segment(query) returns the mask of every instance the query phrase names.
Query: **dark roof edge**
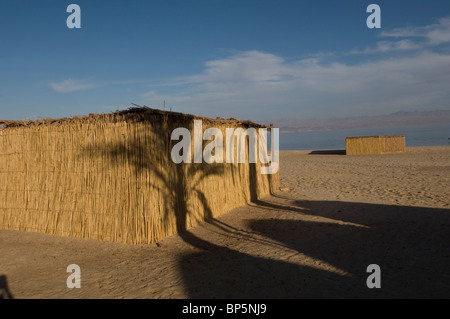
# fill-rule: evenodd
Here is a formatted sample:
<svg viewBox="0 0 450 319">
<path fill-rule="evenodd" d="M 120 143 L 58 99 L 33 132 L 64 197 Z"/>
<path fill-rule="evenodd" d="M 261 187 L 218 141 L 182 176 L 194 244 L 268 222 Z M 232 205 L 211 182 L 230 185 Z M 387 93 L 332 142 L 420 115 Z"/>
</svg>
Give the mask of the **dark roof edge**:
<svg viewBox="0 0 450 319">
<path fill-rule="evenodd" d="M 38 120 L 0 120 L 0 124 L 3 128 L 22 127 L 29 127 L 45 125 L 64 125 L 65 123 L 84 122 L 99 120 L 113 123 L 123 121 L 144 119 L 143 116 L 155 116 L 169 119 L 180 118 L 194 120 L 198 119 L 212 123 L 223 124 L 229 124 L 240 125 L 245 127 L 268 128 L 269 126 L 245 120 L 241 120 L 233 118 L 226 118 L 228 119 L 218 118 L 214 119 L 206 117 L 182 113 L 150 108 L 146 106 L 141 106 L 134 104 L 136 106 L 126 109 L 128 110 L 119 110 L 111 113 L 93 114 L 82 116 L 76 116 L 68 118 L 53 119 L 49 118 L 45 118 Z"/>
</svg>

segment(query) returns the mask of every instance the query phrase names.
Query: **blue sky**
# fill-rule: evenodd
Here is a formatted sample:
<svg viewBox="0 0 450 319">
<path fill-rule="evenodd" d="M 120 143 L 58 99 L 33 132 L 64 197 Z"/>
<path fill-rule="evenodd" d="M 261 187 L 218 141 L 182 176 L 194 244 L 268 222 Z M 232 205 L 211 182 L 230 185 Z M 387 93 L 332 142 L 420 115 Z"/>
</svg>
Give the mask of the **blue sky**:
<svg viewBox="0 0 450 319">
<path fill-rule="evenodd" d="M 132 102 L 161 109 L 164 101 L 167 109 L 212 117 L 231 117 L 261 121 L 283 118 L 320 118 L 388 114 L 396 111 L 450 109 L 450 0 L 419 1 L 341 0 L 287 1 L 209 0 L 93 1 L 29 0 L 25 1 L 1 1 L 0 9 L 0 119 L 18 119 L 44 117 L 60 117 L 107 112 L 130 107 Z M 366 7 L 374 2 L 381 7 L 381 29 L 368 29 Z M 67 29 L 67 5 L 77 3 L 81 9 L 81 29 Z"/>
</svg>

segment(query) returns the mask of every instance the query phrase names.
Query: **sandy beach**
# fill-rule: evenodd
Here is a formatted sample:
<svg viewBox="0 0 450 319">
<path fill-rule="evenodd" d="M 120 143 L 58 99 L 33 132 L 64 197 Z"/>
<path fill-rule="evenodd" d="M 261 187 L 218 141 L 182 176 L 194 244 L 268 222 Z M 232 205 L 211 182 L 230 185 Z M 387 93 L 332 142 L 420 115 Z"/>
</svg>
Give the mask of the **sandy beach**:
<svg viewBox="0 0 450 319">
<path fill-rule="evenodd" d="M 450 298 L 450 146 L 408 148 L 406 153 L 365 156 L 346 156 L 340 151 L 283 151 L 280 155 L 280 175 L 281 189 L 275 194 L 206 222 L 181 234 L 171 236 L 151 245 L 133 245 L 103 242 L 0 229 L 0 290 L 14 298 L 286 298 Z M 369 289 L 366 284 L 367 268 L 372 263 L 381 267 L 381 289 Z M 81 289 L 69 289 L 66 285 L 68 274 L 66 269 L 72 263 L 81 267 Z"/>
</svg>

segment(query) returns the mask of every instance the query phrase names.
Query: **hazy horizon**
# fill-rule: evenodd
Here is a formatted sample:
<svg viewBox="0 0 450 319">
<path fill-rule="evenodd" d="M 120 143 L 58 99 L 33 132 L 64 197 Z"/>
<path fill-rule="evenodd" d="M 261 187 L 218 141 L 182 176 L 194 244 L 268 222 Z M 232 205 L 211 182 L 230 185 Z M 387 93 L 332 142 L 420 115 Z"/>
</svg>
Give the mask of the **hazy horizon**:
<svg viewBox="0 0 450 319">
<path fill-rule="evenodd" d="M 397 127 L 416 126 L 428 126 L 450 124 L 450 109 L 447 110 L 443 109 L 441 110 L 419 111 L 400 111 L 392 113 L 373 116 L 334 117 L 309 119 L 293 118 L 276 119 L 272 121 L 284 132 L 295 131 L 299 132 L 304 131 L 329 130 L 367 128 Z"/>
</svg>

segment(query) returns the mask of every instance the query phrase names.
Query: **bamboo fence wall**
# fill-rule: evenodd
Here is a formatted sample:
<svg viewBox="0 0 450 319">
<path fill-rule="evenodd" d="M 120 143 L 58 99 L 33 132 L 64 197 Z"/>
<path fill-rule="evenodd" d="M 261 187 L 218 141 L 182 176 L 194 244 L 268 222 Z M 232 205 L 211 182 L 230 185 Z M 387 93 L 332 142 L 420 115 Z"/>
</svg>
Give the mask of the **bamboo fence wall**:
<svg viewBox="0 0 450 319">
<path fill-rule="evenodd" d="M 0 130 L 0 228 L 38 232 L 67 236 L 137 244 L 151 243 L 193 226 L 206 219 L 218 216 L 232 209 L 268 194 L 279 187 L 278 174 L 260 175 L 260 163 L 206 164 L 174 164 L 170 155 L 173 145 L 179 142 L 170 140 L 172 130 L 178 127 L 185 127 L 192 130 L 194 117 L 173 112 L 159 112 L 147 109 L 56 121 L 42 121 L 38 123 L 9 123 L 8 127 Z M 249 123 L 237 121 L 219 121 L 202 118 L 203 128 L 214 127 L 221 129 L 224 136 L 226 127 L 248 127 Z"/>
<path fill-rule="evenodd" d="M 397 135 L 393 136 L 378 136 L 356 137 L 346 137 L 346 155 L 363 155 L 380 154 L 396 152 L 405 152 L 406 149 L 405 144 L 405 136 L 401 135 Z"/>
</svg>

